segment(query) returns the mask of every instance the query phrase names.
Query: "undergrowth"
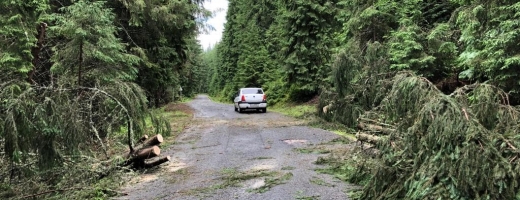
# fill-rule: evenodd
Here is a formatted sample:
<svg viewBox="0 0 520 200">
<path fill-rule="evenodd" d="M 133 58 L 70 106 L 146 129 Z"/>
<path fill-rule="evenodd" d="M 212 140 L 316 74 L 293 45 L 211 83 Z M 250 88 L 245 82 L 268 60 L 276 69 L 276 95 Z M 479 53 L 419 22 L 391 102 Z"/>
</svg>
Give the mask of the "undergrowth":
<svg viewBox="0 0 520 200">
<path fill-rule="evenodd" d="M 300 119 L 308 119 L 314 116 L 316 112 L 316 105 L 301 104 L 281 103 L 280 103 L 270 107 L 267 108 L 271 110 L 292 117 Z"/>
<path fill-rule="evenodd" d="M 102 199 L 106 199 L 120 195 L 117 190 L 126 183 L 126 179 L 139 173 L 127 168 L 119 167 L 119 165 L 123 160 L 122 156 L 129 150 L 126 141 L 126 125 L 117 131 L 104 141 L 108 150 L 108 159 L 104 154 L 99 144 L 94 143 L 84 144 L 86 148 L 90 148 L 89 152 L 84 152 L 74 156 L 63 156 L 61 166 L 42 171 L 37 168 L 36 163 L 36 159 L 31 163 L 29 158 L 23 166 L 15 164 L 11 165 L 3 153 L 0 153 L 0 184 L 0 199 Z M 181 109 L 172 105 L 183 105 L 181 104 L 171 104 L 162 108 L 152 111 L 153 115 L 159 118 L 163 118 L 169 123 L 168 127 L 175 128 L 167 132 L 175 134 L 183 130 L 188 123 L 192 116 L 191 110 Z M 153 118 L 148 117 L 144 121 L 144 132 L 149 135 L 153 135 L 157 133 L 155 123 L 152 122 Z M 163 132 L 165 139 L 163 145 L 167 145 L 167 143 L 173 139 Z M 0 147 L 0 152 L 3 152 L 2 147 Z"/>
<path fill-rule="evenodd" d="M 333 164 L 331 170 L 347 181 L 365 186 L 360 196 L 362 199 L 517 199 L 520 179 L 519 151 L 520 141 L 518 135 L 520 128 L 520 110 L 509 105 L 508 95 L 497 87 L 487 84 L 474 84 L 463 87 L 448 95 L 440 91 L 428 80 L 409 72 L 400 72 L 389 77 L 390 73 L 382 77 L 370 76 L 350 80 L 351 87 L 342 96 L 332 92 L 324 93 L 320 107 L 327 108 L 320 114 L 324 119 L 345 124 L 350 127 L 355 127 L 359 118 L 367 118 L 395 125 L 397 129 L 374 146 L 377 151 L 372 158 L 366 159 L 355 154 L 339 163 L 323 160 L 319 162 Z M 352 107 L 358 107 L 360 111 L 352 112 Z"/>
<path fill-rule="evenodd" d="M 227 168 L 222 170 L 220 180 L 223 182 L 207 187 L 194 189 L 188 193 L 208 193 L 212 192 L 216 190 L 223 189 L 230 187 L 240 187 L 246 181 L 256 179 L 264 179 L 264 184 L 259 187 L 255 188 L 251 188 L 247 190 L 248 192 L 261 193 L 267 192 L 268 190 L 277 185 L 283 184 L 290 179 L 294 175 L 290 172 L 283 172 L 264 170 L 243 171 L 239 171 L 235 169 L 231 168 Z"/>
</svg>

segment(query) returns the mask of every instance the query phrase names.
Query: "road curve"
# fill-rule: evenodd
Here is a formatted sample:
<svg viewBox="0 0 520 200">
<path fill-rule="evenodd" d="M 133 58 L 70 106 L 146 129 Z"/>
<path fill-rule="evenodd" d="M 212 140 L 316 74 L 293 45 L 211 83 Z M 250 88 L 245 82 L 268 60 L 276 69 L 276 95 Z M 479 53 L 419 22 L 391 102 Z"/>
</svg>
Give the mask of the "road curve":
<svg viewBox="0 0 520 200">
<path fill-rule="evenodd" d="M 170 155 L 172 159 L 168 164 L 163 164 L 159 168 L 141 175 L 136 179 L 128 183 L 122 190 L 125 195 L 115 199 L 246 199 L 250 200 L 301 199 L 348 199 L 346 192 L 350 186 L 328 175 L 319 173 L 314 170 L 323 166 L 313 164 L 321 154 L 317 153 L 305 153 L 304 149 L 326 144 L 339 136 L 330 132 L 319 129 L 304 126 L 302 121 L 283 116 L 274 112 L 260 113 L 254 112 L 242 113 L 234 112 L 233 105 L 212 102 L 206 95 L 200 95 L 188 104 L 195 110 L 194 119 L 189 128 L 176 138 L 175 143 L 168 147 L 164 147 L 162 155 Z"/>
</svg>

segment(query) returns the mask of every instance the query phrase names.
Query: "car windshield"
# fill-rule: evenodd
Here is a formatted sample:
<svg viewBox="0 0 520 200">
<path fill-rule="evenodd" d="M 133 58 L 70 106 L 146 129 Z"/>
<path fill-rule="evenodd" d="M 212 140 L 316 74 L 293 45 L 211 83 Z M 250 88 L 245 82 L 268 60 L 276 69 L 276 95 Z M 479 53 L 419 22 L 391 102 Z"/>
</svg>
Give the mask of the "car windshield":
<svg viewBox="0 0 520 200">
<path fill-rule="evenodd" d="M 242 89 L 242 93 L 245 94 L 263 94 L 263 93 L 262 89 L 256 88 L 249 88 L 245 89 Z"/>
</svg>

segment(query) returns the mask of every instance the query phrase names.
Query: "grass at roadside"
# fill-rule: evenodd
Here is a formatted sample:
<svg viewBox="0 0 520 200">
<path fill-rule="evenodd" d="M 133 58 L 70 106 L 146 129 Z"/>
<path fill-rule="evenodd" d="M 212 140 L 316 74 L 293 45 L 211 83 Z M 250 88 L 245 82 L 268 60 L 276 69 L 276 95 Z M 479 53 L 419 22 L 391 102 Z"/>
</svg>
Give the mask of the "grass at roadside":
<svg viewBox="0 0 520 200">
<path fill-rule="evenodd" d="M 330 131 L 338 135 L 345 137 L 351 141 L 356 141 L 354 130 L 343 125 L 336 123 L 327 122 L 317 116 L 316 115 L 317 109 L 315 104 L 308 103 L 302 104 L 294 104 L 283 103 L 270 107 L 271 111 L 277 112 L 287 116 L 293 117 L 299 119 L 303 119 L 308 121 L 308 125 L 317 128 L 319 128 Z"/>
<path fill-rule="evenodd" d="M 283 103 L 279 103 L 279 104 L 269 107 L 268 109 L 272 111 L 280 113 L 284 115 L 300 119 L 307 119 L 313 117 L 317 110 L 315 105 L 309 104 L 295 104 Z"/>
<path fill-rule="evenodd" d="M 171 135 L 174 136 L 171 138 L 173 138 L 182 132 L 183 130 L 189 126 L 189 124 L 192 120 L 194 112 L 191 107 L 190 107 L 185 103 L 170 103 L 163 108 L 164 112 L 163 117 L 169 121 L 172 131 Z"/>
<path fill-rule="evenodd" d="M 220 179 L 222 183 L 220 183 L 206 187 L 188 190 L 180 192 L 182 193 L 193 195 L 206 195 L 220 189 L 224 189 L 230 187 L 242 187 L 244 182 L 255 179 L 264 179 L 264 184 L 260 186 L 255 188 L 251 188 L 247 189 L 248 192 L 259 193 L 263 193 L 267 191 L 273 187 L 277 185 L 284 184 L 294 176 L 291 172 L 271 171 L 266 170 L 240 171 L 231 168 L 227 168 L 222 170 Z"/>
<path fill-rule="evenodd" d="M 318 146 L 313 148 L 304 148 L 294 149 L 302 153 L 308 153 L 329 154 L 319 158 L 315 163 L 327 167 L 316 170 L 319 172 L 329 174 L 343 181 L 359 185 L 365 185 L 371 177 L 372 172 L 377 163 L 375 163 L 373 158 L 357 148 L 353 148 L 327 149 L 323 149 Z M 307 103 L 305 104 L 282 104 L 271 107 L 272 111 L 280 113 L 284 115 L 306 120 L 309 126 L 330 131 L 342 137 L 330 142 L 352 146 L 356 140 L 355 134 L 355 130 L 344 125 L 337 123 L 328 122 L 320 118 L 316 115 L 317 109 L 315 104 Z M 358 198 L 361 192 L 361 188 L 353 187 L 348 193 L 349 198 Z M 326 184 L 322 180 L 312 179 L 311 182 L 315 184 Z M 313 197 L 300 197 L 296 199 L 316 199 Z"/>
<path fill-rule="evenodd" d="M 161 117 L 169 123 L 171 130 L 170 134 L 167 136 L 163 136 L 164 140 L 161 145 L 163 149 L 174 142 L 176 137 L 186 129 L 190 124 L 192 120 L 193 116 L 193 110 L 186 103 L 192 100 L 191 98 L 184 98 L 182 102 L 170 103 L 160 108 L 154 109 L 153 112 L 157 117 Z M 106 188 L 110 189 L 106 191 L 117 191 L 124 183 L 122 180 L 134 177 L 134 176 L 139 175 L 140 171 L 130 171 L 130 173 L 122 174 L 123 173 L 116 174 L 112 177 L 108 177 L 99 181 Z M 89 192 L 102 198 L 93 198 L 96 199 L 107 199 L 107 197 L 117 196 L 118 194 L 114 192 L 111 194 L 103 194 L 103 189 L 101 192 L 98 186 L 94 188 L 96 189 Z M 154 129 L 151 126 L 151 118 L 145 119 L 146 123 L 146 129 L 149 130 Z M 179 170 L 179 173 L 185 172 L 185 170 Z M 98 182 L 96 185 L 100 185 Z"/>
</svg>

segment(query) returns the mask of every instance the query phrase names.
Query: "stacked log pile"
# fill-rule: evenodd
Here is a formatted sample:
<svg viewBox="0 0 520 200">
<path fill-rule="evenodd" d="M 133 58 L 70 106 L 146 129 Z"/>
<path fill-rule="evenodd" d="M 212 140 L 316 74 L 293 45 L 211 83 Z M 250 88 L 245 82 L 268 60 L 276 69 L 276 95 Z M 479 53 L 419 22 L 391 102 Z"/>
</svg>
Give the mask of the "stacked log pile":
<svg viewBox="0 0 520 200">
<path fill-rule="evenodd" d="M 122 165 L 125 166 L 131 166 L 136 169 L 143 168 L 149 168 L 157 166 L 170 160 L 170 156 L 164 156 L 157 158 L 161 152 L 160 145 L 163 141 L 163 136 L 159 134 L 150 138 L 146 135 L 140 138 L 133 152 L 128 152 L 125 156 L 125 160 Z"/>
</svg>

